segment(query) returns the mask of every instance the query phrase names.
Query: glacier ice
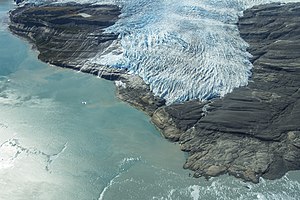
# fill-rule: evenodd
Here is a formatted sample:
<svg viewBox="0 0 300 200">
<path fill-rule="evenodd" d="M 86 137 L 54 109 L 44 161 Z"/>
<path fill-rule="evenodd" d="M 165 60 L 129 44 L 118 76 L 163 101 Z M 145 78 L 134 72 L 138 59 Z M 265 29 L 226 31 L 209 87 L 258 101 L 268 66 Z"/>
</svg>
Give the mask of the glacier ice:
<svg viewBox="0 0 300 200">
<path fill-rule="evenodd" d="M 234 88 L 247 85 L 251 72 L 252 65 L 249 61 L 250 54 L 246 50 L 248 45 L 240 36 L 236 24 L 238 17 L 242 15 L 242 11 L 255 5 L 267 3 L 276 2 L 276 0 L 184 0 L 180 1 L 170 0 L 87 0 L 81 0 L 76 2 L 84 3 L 117 4 L 122 8 L 122 13 L 118 22 L 105 31 L 110 32 L 120 33 L 120 41 L 118 45 L 118 53 L 111 52 L 106 54 L 102 53 L 86 62 L 93 64 L 106 65 L 117 68 L 126 68 L 129 73 L 139 75 L 150 87 L 154 94 L 164 98 L 168 104 L 195 99 L 204 100 L 223 96 L 227 93 L 231 92 Z M 283 3 L 300 1 L 298 0 L 284 0 Z M 57 2 L 65 2 L 69 0 L 58 0 Z"/>
</svg>

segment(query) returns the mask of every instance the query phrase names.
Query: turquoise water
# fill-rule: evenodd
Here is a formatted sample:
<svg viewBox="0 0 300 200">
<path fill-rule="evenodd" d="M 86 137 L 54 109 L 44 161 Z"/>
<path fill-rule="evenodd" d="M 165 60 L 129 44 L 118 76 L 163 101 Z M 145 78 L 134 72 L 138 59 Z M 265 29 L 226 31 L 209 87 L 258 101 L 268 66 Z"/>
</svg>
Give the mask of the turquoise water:
<svg viewBox="0 0 300 200">
<path fill-rule="evenodd" d="M 149 121 L 149 117 L 115 98 L 115 84 L 93 76 L 51 66 L 37 60 L 37 54 L 33 51 L 28 43 L 10 34 L 6 27 L 7 17 L 7 11 L 13 7 L 9 0 L 0 2 L 0 200 L 29 200 L 33 199 L 42 200 L 91 200 L 95 199 L 114 200 L 130 200 L 157 199 L 161 200 L 234 199 L 300 199 L 300 172 L 293 172 L 279 180 L 273 181 L 261 180 L 260 184 L 254 185 L 250 183 L 246 183 L 228 176 L 214 178 L 209 181 L 189 177 L 189 171 L 181 169 L 185 158 L 178 145 L 166 141 Z"/>
</svg>

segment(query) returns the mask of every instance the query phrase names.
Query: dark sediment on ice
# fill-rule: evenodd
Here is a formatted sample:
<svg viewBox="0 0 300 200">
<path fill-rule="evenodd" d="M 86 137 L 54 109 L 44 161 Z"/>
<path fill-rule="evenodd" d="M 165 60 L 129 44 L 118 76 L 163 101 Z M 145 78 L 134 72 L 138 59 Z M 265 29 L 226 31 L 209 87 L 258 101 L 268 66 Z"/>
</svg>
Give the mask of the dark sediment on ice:
<svg viewBox="0 0 300 200">
<path fill-rule="evenodd" d="M 300 67 L 300 4 L 272 4 L 257 6 L 245 11 L 244 16 L 239 19 L 238 25 L 242 36 L 250 45 L 248 51 L 253 55 L 252 62 L 254 66 L 253 75 L 247 87 L 238 88 L 223 98 L 205 102 L 193 101 L 166 106 L 164 100 L 153 95 L 146 84 L 138 77 L 126 74 L 126 70 L 120 70 L 90 63 L 86 61 L 99 53 L 106 54 L 115 50 L 112 44 L 118 41 L 118 34 L 106 33 L 102 30 L 118 21 L 119 7 L 109 5 L 103 6 L 71 4 L 64 4 L 41 6 L 28 5 L 11 12 L 11 21 L 10 30 L 14 33 L 30 40 L 36 47 L 40 53 L 39 58 L 43 61 L 62 67 L 66 67 L 97 75 L 110 80 L 117 80 L 117 91 L 118 97 L 148 113 L 152 118 L 153 123 L 159 128 L 165 137 L 180 144 L 182 150 L 188 152 L 189 156 L 184 167 L 193 170 L 196 177 L 202 176 L 209 177 L 227 173 L 243 179 L 257 183 L 260 176 L 270 179 L 281 178 L 287 171 L 300 169 Z"/>
</svg>

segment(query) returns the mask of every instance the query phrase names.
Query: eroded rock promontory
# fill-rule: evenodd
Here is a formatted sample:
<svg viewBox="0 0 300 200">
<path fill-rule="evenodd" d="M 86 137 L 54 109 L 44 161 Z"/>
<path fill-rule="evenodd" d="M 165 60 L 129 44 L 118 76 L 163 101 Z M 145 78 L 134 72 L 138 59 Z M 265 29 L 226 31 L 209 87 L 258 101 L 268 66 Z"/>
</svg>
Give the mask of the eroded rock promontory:
<svg viewBox="0 0 300 200">
<path fill-rule="evenodd" d="M 10 30 L 14 33 L 30 40 L 35 46 L 39 52 L 38 58 L 43 61 L 52 64 L 63 67 L 71 68 L 98 75 L 98 73 L 104 72 L 102 77 L 109 79 L 117 79 L 119 71 L 114 71 L 104 67 L 83 67 L 86 60 L 93 57 L 97 54 L 106 51 L 109 46 L 118 38 L 118 34 L 109 33 L 105 33 L 104 29 L 114 24 L 118 19 L 120 12 L 118 6 L 108 5 L 91 5 L 87 4 L 83 5 L 71 3 L 67 4 L 60 4 L 36 6 L 32 4 L 28 4 L 11 12 L 10 18 L 11 18 Z M 105 74 L 106 70 L 111 73 Z"/>
<path fill-rule="evenodd" d="M 164 100 L 153 95 L 146 84 L 138 77 L 126 74 L 126 70 L 119 70 L 108 66 L 88 65 L 86 61 L 98 54 L 114 51 L 112 43 L 118 41 L 118 35 L 114 33 L 107 33 L 103 30 L 117 21 L 120 11 L 118 7 L 110 5 L 68 4 L 60 4 L 35 6 L 30 4 L 12 11 L 10 29 L 14 33 L 30 40 L 40 53 L 39 58 L 43 61 L 59 66 L 78 70 L 111 80 L 116 80 L 118 97 L 147 112 L 152 118 L 153 123 L 160 129 L 165 137 L 180 144 L 182 150 L 188 152 L 189 157 L 183 167 L 195 171 L 195 177 L 203 176 L 208 177 L 227 173 L 248 181 L 258 182 L 260 177 L 274 179 L 283 176 L 287 171 L 300 169 L 300 34 L 300 3 L 293 4 L 271 4 L 254 7 L 244 12 L 238 23 L 241 35 L 250 45 L 248 51 L 253 55 L 252 62 L 254 66 L 252 76 L 248 86 L 236 89 L 230 94 L 221 99 L 217 99 L 207 102 L 192 101 L 166 106 Z"/>
<path fill-rule="evenodd" d="M 109 80 L 119 80 L 117 93 L 120 98 L 135 106 L 151 115 L 159 107 L 165 104 L 164 100 L 153 95 L 150 91 L 149 86 L 144 83 L 140 77 L 126 74 L 126 69 L 119 69 L 93 63 L 88 61 L 98 55 L 104 55 L 114 51 L 118 44 L 118 34 L 105 32 L 105 28 L 111 26 L 118 20 L 121 13 L 119 7 L 114 5 L 96 5 L 86 4 L 69 3 L 65 4 L 49 4 L 43 5 L 27 4 L 16 9 L 10 13 L 11 22 L 9 27 L 12 32 L 29 40 L 39 52 L 38 58 L 43 61 L 57 66 L 74 69 L 86 73 L 90 73 L 102 78 Z"/>
<path fill-rule="evenodd" d="M 245 11 L 238 24 L 241 36 L 250 44 L 248 51 L 252 54 L 253 74 L 248 86 L 236 89 L 221 99 L 216 99 L 210 102 L 202 103 L 196 101 L 164 107 L 157 110 L 152 117 L 153 122 L 161 129 L 166 137 L 179 142 L 183 151 L 190 152 L 184 167 L 195 171 L 195 176 L 215 176 L 221 174 L 228 173 L 248 181 L 258 182 L 260 177 L 271 179 L 280 178 L 288 171 L 300 169 L 300 80 L 300 3 L 295 4 L 273 4 L 257 6 Z"/>
</svg>

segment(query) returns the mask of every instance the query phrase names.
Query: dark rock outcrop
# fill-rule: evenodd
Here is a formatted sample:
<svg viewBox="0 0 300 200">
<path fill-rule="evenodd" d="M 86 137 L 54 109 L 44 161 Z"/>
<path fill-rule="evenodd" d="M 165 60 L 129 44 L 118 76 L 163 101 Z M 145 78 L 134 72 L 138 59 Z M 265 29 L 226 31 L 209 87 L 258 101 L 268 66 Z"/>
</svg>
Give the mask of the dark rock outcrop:
<svg viewBox="0 0 300 200">
<path fill-rule="evenodd" d="M 103 29 L 115 23 L 120 13 L 119 7 L 109 5 L 104 6 L 69 4 L 44 5 L 40 6 L 27 5 L 11 12 L 11 31 L 30 40 L 36 47 L 40 53 L 39 58 L 44 61 L 58 66 L 70 68 L 93 74 L 111 80 L 116 80 L 118 97 L 148 113 L 152 118 L 153 123 L 160 129 L 165 137 L 180 144 L 182 150 L 188 152 L 189 156 L 184 167 L 195 171 L 194 177 L 202 176 L 209 177 L 227 173 L 243 179 L 257 183 L 260 177 L 274 179 L 283 176 L 287 171 L 300 169 L 300 35 L 300 3 L 293 4 L 273 4 L 257 6 L 244 12 L 238 23 L 241 35 L 250 45 L 249 52 L 253 55 L 252 62 L 254 64 L 253 75 L 247 87 L 237 88 L 230 94 L 221 99 L 214 99 L 208 102 L 193 101 L 166 106 L 164 100 L 153 95 L 141 78 L 128 74 L 124 71 L 111 68 L 107 66 L 87 65 L 85 61 L 104 51 L 113 51 L 113 42 L 118 40 L 118 35 L 105 33 Z"/>
<path fill-rule="evenodd" d="M 165 104 L 164 100 L 153 95 L 148 87 L 139 77 L 126 74 L 126 70 L 122 70 L 92 63 L 87 61 L 99 54 L 106 54 L 114 51 L 117 45 L 111 45 L 118 42 L 118 34 L 104 32 L 104 29 L 112 25 L 119 19 L 120 11 L 119 7 L 112 5 L 96 5 L 69 3 L 67 4 L 58 4 L 40 5 L 28 4 L 18 8 L 10 13 L 11 22 L 9 27 L 12 32 L 29 40 L 37 49 L 39 53 L 38 58 L 43 61 L 57 66 L 69 68 L 92 74 L 108 80 L 118 80 L 123 84 L 117 85 L 117 91 L 118 97 L 148 113 L 150 116 L 160 106 Z"/>
<path fill-rule="evenodd" d="M 24 0 L 14 0 L 15 3 L 18 4 L 22 3 Z"/>
<path fill-rule="evenodd" d="M 103 78 L 114 80 L 119 78 L 120 70 L 109 69 L 104 66 L 102 68 L 91 66 L 83 67 L 87 59 L 95 57 L 99 53 L 104 51 L 118 38 L 118 34 L 105 33 L 104 29 L 114 24 L 118 19 L 120 12 L 118 6 L 108 5 L 100 5 L 78 4 L 71 3 L 67 4 L 59 4 L 36 6 L 31 3 L 12 11 L 10 15 L 11 23 L 9 27 L 12 32 L 28 39 L 33 43 L 39 52 L 38 58 L 45 62 L 58 66 L 70 68 L 97 75 L 101 74 Z"/>
<path fill-rule="evenodd" d="M 300 14 L 300 3 L 295 4 L 272 4 L 257 6 L 245 11 L 238 24 L 241 36 L 250 44 L 248 51 L 253 55 L 252 62 L 254 66 L 253 75 L 248 86 L 236 89 L 230 94 L 221 99 L 217 99 L 207 103 L 189 102 L 178 105 L 173 105 L 159 109 L 153 114 L 152 121 L 163 131 L 165 137 L 179 142 L 183 151 L 190 152 L 184 167 L 195 171 L 195 176 L 215 176 L 226 173 L 257 183 L 260 177 L 271 179 L 280 178 L 288 171 L 300 169 L 300 150 L 299 146 L 300 136 Z"/>
<path fill-rule="evenodd" d="M 161 98 L 156 96 L 150 91 L 150 87 L 144 83 L 144 82 L 140 77 L 131 75 L 125 75 L 125 74 L 121 76 L 120 84 L 116 84 L 117 88 L 117 97 L 122 100 L 128 103 L 145 112 L 150 116 L 160 107 L 165 105 L 165 100 Z"/>
</svg>

